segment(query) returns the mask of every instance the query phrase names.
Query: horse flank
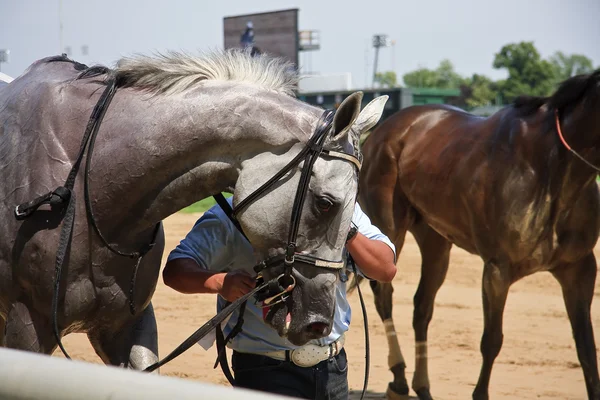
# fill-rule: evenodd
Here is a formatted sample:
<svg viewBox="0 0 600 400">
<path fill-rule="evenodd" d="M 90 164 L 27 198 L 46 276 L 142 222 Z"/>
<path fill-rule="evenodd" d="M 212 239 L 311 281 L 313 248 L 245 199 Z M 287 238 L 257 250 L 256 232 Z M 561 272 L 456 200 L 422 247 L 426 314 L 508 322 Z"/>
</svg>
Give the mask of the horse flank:
<svg viewBox="0 0 600 400">
<path fill-rule="evenodd" d="M 299 77 L 292 64 L 281 58 L 275 58 L 265 54 L 252 56 L 246 51 L 239 49 L 229 49 L 229 50 L 204 53 L 197 57 L 184 53 L 176 52 L 160 53 L 154 56 L 138 55 L 121 59 L 118 63 L 114 72 L 119 87 L 128 87 L 137 88 L 157 94 L 175 94 L 182 93 L 195 87 L 203 81 L 212 80 L 232 81 L 253 83 L 261 86 L 268 90 L 272 90 L 293 97 Z"/>
</svg>

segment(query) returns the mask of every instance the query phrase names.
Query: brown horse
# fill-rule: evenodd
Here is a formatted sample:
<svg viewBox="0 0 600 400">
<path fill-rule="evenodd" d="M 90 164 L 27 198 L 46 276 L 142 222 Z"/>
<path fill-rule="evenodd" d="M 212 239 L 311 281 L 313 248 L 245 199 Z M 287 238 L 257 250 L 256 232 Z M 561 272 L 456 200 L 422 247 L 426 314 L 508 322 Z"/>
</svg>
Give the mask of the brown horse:
<svg viewBox="0 0 600 400">
<path fill-rule="evenodd" d="M 374 131 L 364 145 L 364 165 L 361 175 L 360 203 L 368 215 L 395 243 L 399 253 L 408 230 L 414 235 L 422 255 L 421 279 L 414 299 L 413 325 L 416 339 L 416 365 L 412 386 L 421 399 L 430 399 L 427 365 L 427 329 L 432 316 L 435 296 L 446 276 L 452 244 L 481 256 L 484 262 L 482 290 L 483 294 L 484 328 L 481 344 L 483 362 L 473 398 L 486 400 L 493 363 L 501 348 L 503 312 L 509 288 L 516 281 L 535 272 L 549 271 L 560 284 L 584 375 L 589 399 L 600 400 L 600 385 L 594 337 L 590 314 L 597 268 L 593 250 L 599 236 L 600 220 L 600 198 L 596 178 L 600 161 L 600 70 L 592 74 L 574 77 L 564 82 L 552 96 L 547 98 L 520 98 L 511 106 L 486 119 L 446 106 L 421 106 L 408 108 L 393 115 Z M 405 364 L 395 334 L 392 317 L 392 284 L 373 284 L 378 312 L 385 324 L 390 346 L 389 364 L 395 377 L 388 390 L 388 396 L 409 394 L 404 374 Z"/>
</svg>

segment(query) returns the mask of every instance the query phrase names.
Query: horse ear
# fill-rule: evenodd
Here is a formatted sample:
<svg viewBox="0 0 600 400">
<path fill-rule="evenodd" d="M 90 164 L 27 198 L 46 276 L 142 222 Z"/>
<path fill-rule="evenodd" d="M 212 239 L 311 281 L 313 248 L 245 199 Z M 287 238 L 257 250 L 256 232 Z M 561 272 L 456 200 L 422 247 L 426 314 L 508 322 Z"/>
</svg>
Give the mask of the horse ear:
<svg viewBox="0 0 600 400">
<path fill-rule="evenodd" d="M 358 117 L 360 113 L 360 110 L 363 93 L 359 91 L 352 94 L 345 99 L 340 105 L 336 111 L 333 123 L 333 130 L 334 132 L 332 140 L 335 141 L 347 134 L 351 127 Z"/>
<path fill-rule="evenodd" d="M 360 113 L 353 125 L 353 130 L 360 135 L 364 134 L 366 132 L 376 124 L 380 119 L 389 96 L 385 95 L 376 98 L 369 103 L 365 107 Z"/>
</svg>

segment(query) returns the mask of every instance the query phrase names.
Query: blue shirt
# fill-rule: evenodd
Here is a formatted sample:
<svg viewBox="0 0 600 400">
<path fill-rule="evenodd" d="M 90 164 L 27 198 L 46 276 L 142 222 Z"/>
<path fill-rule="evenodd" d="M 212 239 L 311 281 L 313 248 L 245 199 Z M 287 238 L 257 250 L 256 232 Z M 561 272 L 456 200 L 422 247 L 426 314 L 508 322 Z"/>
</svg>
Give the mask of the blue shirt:
<svg viewBox="0 0 600 400">
<path fill-rule="evenodd" d="M 257 263 L 252 246 L 236 228 L 221 208 L 217 205 L 208 210 L 195 224 L 193 228 L 168 257 L 168 261 L 180 258 L 191 258 L 203 269 L 216 272 L 228 272 L 234 270 L 244 270 L 255 276 L 253 268 Z M 287 350 L 297 348 L 286 339 L 280 337 L 276 331 L 264 322 L 261 309 L 252 299 L 248 301 L 245 313 L 243 329 L 232 341 L 229 347 L 241 352 L 252 353 L 261 353 L 278 350 Z M 329 336 L 312 342 L 321 345 L 328 345 L 336 340 L 349 329 L 351 318 L 351 310 L 346 297 L 346 287 L 347 275 L 343 269 L 336 286 L 336 305 L 332 330 Z M 359 232 L 368 238 L 384 242 L 395 252 L 395 248 L 387 236 L 374 226 L 356 203 L 352 220 L 357 226 Z M 237 309 L 223 330 L 225 335 L 229 333 L 239 318 Z M 218 295 L 217 311 L 221 310 L 227 302 Z M 231 198 L 227 200 L 231 203 Z"/>
</svg>

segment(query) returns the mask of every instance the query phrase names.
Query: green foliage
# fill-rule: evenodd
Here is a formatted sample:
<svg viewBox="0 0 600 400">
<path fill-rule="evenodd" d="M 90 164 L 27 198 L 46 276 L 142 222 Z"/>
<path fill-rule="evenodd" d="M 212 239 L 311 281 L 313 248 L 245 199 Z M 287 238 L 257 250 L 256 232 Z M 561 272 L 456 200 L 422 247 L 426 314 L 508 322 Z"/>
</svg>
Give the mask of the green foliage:
<svg viewBox="0 0 600 400">
<path fill-rule="evenodd" d="M 491 79 L 484 75 L 474 74 L 471 78 L 466 80 L 465 84 L 461 89 L 464 95 L 466 105 L 470 108 L 472 108 L 489 105 L 493 104 L 497 99 L 499 95 L 496 84 Z"/>
<path fill-rule="evenodd" d="M 216 202 L 213 197 L 208 197 L 193 204 L 181 210 L 181 212 L 186 213 L 201 213 L 205 212 L 209 209 L 216 204 Z M 228 198 L 233 195 L 229 193 L 224 193 L 224 197 Z"/>
<path fill-rule="evenodd" d="M 554 69 L 555 79 L 560 82 L 576 75 L 592 73 L 594 69 L 592 62 L 588 57 L 578 54 L 567 55 L 560 51 L 557 51 L 549 60 Z"/>
<path fill-rule="evenodd" d="M 414 71 L 408 73 L 403 76 L 403 80 L 405 85 L 410 88 L 432 88 L 436 87 L 438 80 L 438 76 L 435 70 L 430 70 L 426 68 L 421 68 Z"/>
<path fill-rule="evenodd" d="M 557 52 L 547 60 L 543 59 L 532 42 L 508 43 L 494 56 L 493 67 L 497 69 L 505 69 L 508 73 L 508 77 L 503 80 L 493 81 L 488 77 L 478 74 L 465 78 L 456 72 L 452 63 L 448 60 L 442 60 L 436 69 L 419 68 L 404 75 L 403 80 L 406 86 L 410 88 L 461 88 L 461 95 L 455 105 L 468 108 L 512 102 L 517 96 L 525 95 L 536 96 L 548 96 L 555 90 L 560 82 L 575 75 L 589 73 L 594 70 L 591 60 L 582 54 L 568 54 Z"/>
<path fill-rule="evenodd" d="M 464 78 L 455 71 L 453 64 L 448 60 L 446 59 L 441 61 L 439 66 L 434 70 L 423 68 L 408 73 L 403 76 L 403 81 L 407 87 L 416 88 L 430 88 L 453 89 L 459 88 L 464 81 Z"/>
<path fill-rule="evenodd" d="M 397 76 L 395 72 L 393 71 L 388 71 L 384 72 L 379 72 L 375 74 L 375 82 L 379 84 L 381 88 L 382 87 L 386 87 L 390 88 L 398 86 L 397 83 Z"/>
<path fill-rule="evenodd" d="M 438 67 L 435 72 L 436 72 L 438 76 L 437 87 L 444 89 L 456 89 L 460 87 L 464 82 L 464 78 L 459 74 L 455 71 L 454 66 L 449 60 L 445 59 L 440 62 L 440 64 Z"/>
<path fill-rule="evenodd" d="M 544 96 L 550 95 L 555 88 L 555 70 L 552 64 L 548 60 L 543 60 L 532 42 L 521 42 L 505 45 L 495 56 L 493 67 L 499 69 L 506 69 L 508 72 L 508 78 L 503 82 L 499 82 L 498 86 L 503 98 L 509 102 L 521 95 Z"/>
</svg>

